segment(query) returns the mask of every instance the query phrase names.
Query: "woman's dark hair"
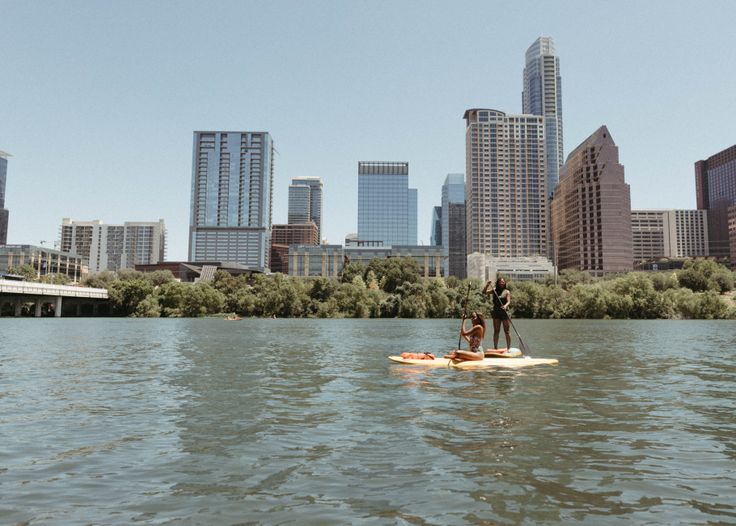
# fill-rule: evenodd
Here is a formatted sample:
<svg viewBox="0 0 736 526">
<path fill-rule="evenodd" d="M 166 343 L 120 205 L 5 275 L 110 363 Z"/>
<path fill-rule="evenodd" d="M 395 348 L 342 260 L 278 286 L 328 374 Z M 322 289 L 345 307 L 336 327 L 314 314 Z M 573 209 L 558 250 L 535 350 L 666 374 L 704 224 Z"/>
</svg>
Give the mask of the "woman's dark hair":
<svg viewBox="0 0 736 526">
<path fill-rule="evenodd" d="M 504 283 L 504 288 L 506 288 L 506 280 L 502 277 L 498 277 L 496 281 L 495 289 L 497 294 L 499 294 L 502 290 L 500 286 L 500 282 L 503 281 Z"/>
<path fill-rule="evenodd" d="M 486 322 L 484 317 L 482 313 L 478 312 L 474 312 L 478 321 L 478 324 L 482 326 L 484 331 L 485 331 L 486 327 Z"/>
</svg>

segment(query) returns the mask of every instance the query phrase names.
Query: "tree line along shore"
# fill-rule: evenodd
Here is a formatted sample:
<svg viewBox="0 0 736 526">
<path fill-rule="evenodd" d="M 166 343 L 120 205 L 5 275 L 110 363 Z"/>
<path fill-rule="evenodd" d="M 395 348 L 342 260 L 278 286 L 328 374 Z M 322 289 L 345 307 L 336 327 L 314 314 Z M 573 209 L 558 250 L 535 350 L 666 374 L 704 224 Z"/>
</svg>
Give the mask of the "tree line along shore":
<svg viewBox="0 0 736 526">
<path fill-rule="evenodd" d="M 217 271 L 213 281 L 206 283 L 179 283 L 169 271 L 143 273 L 132 270 L 106 271 L 86 277 L 81 285 L 108 289 L 112 311 L 115 315 L 141 317 L 195 317 L 233 314 L 244 317 L 383 318 L 460 318 L 467 298 L 467 311 L 491 312 L 491 299 L 481 294 L 483 283 L 476 280 L 459 280 L 455 277 L 439 278 L 422 278 L 416 261 L 407 257 L 372 261 L 366 266 L 354 263 L 346 265 L 340 279 L 295 277 L 278 274 L 236 278 L 223 271 Z M 636 272 L 593 279 L 587 272 L 563 270 L 555 281 L 538 282 L 508 281 L 508 288 L 512 294 L 511 315 L 516 318 L 568 319 L 736 319 L 736 304 L 733 293 L 736 274 L 712 260 L 690 260 L 678 271 Z M 65 275 L 42 276 L 41 281 L 57 283 L 69 282 Z M 10 271 L 35 279 L 34 269 L 20 267 Z"/>
</svg>

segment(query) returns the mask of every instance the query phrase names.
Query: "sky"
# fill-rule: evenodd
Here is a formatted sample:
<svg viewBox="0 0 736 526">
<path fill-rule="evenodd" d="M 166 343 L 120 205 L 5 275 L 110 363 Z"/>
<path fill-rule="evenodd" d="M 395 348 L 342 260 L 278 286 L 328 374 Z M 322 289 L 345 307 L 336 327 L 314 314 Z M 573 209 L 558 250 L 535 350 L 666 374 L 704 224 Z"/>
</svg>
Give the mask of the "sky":
<svg viewBox="0 0 736 526">
<path fill-rule="evenodd" d="M 319 176 L 324 180 L 323 237 L 338 245 L 357 228 L 357 166 L 359 161 L 409 161 L 409 185 L 418 189 L 418 242 L 429 245 L 432 207 L 440 204 L 441 186 L 448 173 L 465 172 L 465 109 L 479 107 L 520 114 L 525 49 L 539 36 L 553 36 L 560 59 L 565 156 L 604 123 L 617 145 L 631 191 L 632 208 L 696 208 L 693 164 L 736 143 L 736 46 L 733 27 L 736 2 L 725 1 L 452 1 L 188 1 L 0 0 L 0 150 L 10 153 L 5 207 L 10 210 L 8 244 L 54 244 L 63 218 L 109 222 L 165 220 L 168 233 L 167 260 L 187 260 L 193 136 L 195 130 L 269 131 L 276 145 L 273 223 L 286 223 L 288 184 L 296 176 Z"/>
</svg>

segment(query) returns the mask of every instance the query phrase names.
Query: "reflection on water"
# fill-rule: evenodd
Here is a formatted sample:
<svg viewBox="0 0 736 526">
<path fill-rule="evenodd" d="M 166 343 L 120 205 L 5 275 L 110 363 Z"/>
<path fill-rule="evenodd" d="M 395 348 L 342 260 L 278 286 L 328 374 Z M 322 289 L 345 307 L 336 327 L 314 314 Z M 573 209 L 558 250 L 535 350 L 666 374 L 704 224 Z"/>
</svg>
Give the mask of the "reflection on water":
<svg viewBox="0 0 736 526">
<path fill-rule="evenodd" d="M 307 524 L 492 524 L 589 522 L 600 524 L 628 522 L 681 523 L 735 522 L 736 452 L 736 368 L 730 351 L 736 347 L 736 326 L 727 322 L 516 321 L 517 327 L 536 356 L 559 358 L 560 365 L 514 371 L 430 369 L 392 364 L 385 357 L 408 350 L 441 353 L 456 345 L 456 320 L 244 320 L 237 323 L 214 320 L 2 320 L 0 344 L 0 421 L 5 439 L 0 452 L 0 523 L 67 524 L 149 522 Z"/>
</svg>

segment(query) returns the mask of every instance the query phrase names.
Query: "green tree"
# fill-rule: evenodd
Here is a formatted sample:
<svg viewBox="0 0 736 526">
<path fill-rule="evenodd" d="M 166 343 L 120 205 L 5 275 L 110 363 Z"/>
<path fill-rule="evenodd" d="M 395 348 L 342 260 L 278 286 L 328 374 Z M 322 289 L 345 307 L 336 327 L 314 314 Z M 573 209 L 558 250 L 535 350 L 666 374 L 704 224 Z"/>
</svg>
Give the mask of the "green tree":
<svg viewBox="0 0 736 526">
<path fill-rule="evenodd" d="M 348 263 L 343 267 L 341 275 L 341 283 L 349 283 L 358 275 L 363 276 L 366 270 L 365 266 L 359 263 Z"/>
<path fill-rule="evenodd" d="M 207 283 L 197 283 L 185 287 L 183 290 L 182 305 L 182 314 L 187 317 L 198 317 L 222 312 L 225 302 L 225 297 L 223 293 L 217 290 Z"/>
<path fill-rule="evenodd" d="M 109 271 L 105 270 L 98 273 L 89 275 L 82 280 L 82 285 L 87 287 L 98 288 L 108 288 L 115 282 L 117 278 L 114 272 Z"/>
<path fill-rule="evenodd" d="M 732 290 L 734 285 L 733 273 L 715 261 L 711 260 L 689 260 L 684 263 L 682 270 L 677 273 L 678 280 L 681 286 L 689 288 L 694 292 L 702 292 L 710 290 L 722 293 Z"/>
<path fill-rule="evenodd" d="M 153 292 L 153 286 L 147 281 L 143 279 L 130 279 L 122 281 L 114 281 L 108 288 L 108 293 L 113 311 L 115 313 L 122 316 L 128 316 L 135 312 L 140 302 Z"/>
<path fill-rule="evenodd" d="M 37 277 L 37 273 L 35 269 L 29 264 L 25 264 L 15 267 L 9 267 L 7 273 L 10 274 L 19 275 L 24 277 L 25 280 L 30 281 L 36 281 Z"/>
<path fill-rule="evenodd" d="M 382 289 L 386 292 L 392 293 L 400 286 L 406 283 L 415 283 L 420 280 L 418 263 L 413 258 L 395 258 L 381 259 L 377 258 L 370 261 L 368 265 L 368 270 L 373 271 Z"/>
<path fill-rule="evenodd" d="M 173 273 L 167 269 L 165 270 L 157 270 L 152 272 L 148 272 L 143 274 L 143 278 L 150 282 L 154 287 L 159 287 L 167 283 L 174 282 L 175 280 Z"/>
<path fill-rule="evenodd" d="M 138 304 L 134 312 L 134 317 L 139 317 L 156 318 L 161 316 L 161 309 L 156 292 L 155 290 L 153 293 L 149 295 L 142 301 Z"/>
<path fill-rule="evenodd" d="M 39 281 L 42 283 L 62 285 L 68 284 L 72 282 L 71 278 L 65 274 L 61 273 L 53 273 L 41 276 Z"/>
<path fill-rule="evenodd" d="M 145 280 L 145 274 L 139 271 L 132 269 L 128 268 L 124 268 L 117 271 L 117 278 L 122 281 L 135 280 Z"/>
<path fill-rule="evenodd" d="M 183 315 L 184 293 L 189 284 L 174 281 L 161 285 L 156 291 L 156 297 L 160 307 L 160 315 L 163 317 L 179 317 Z"/>
</svg>

